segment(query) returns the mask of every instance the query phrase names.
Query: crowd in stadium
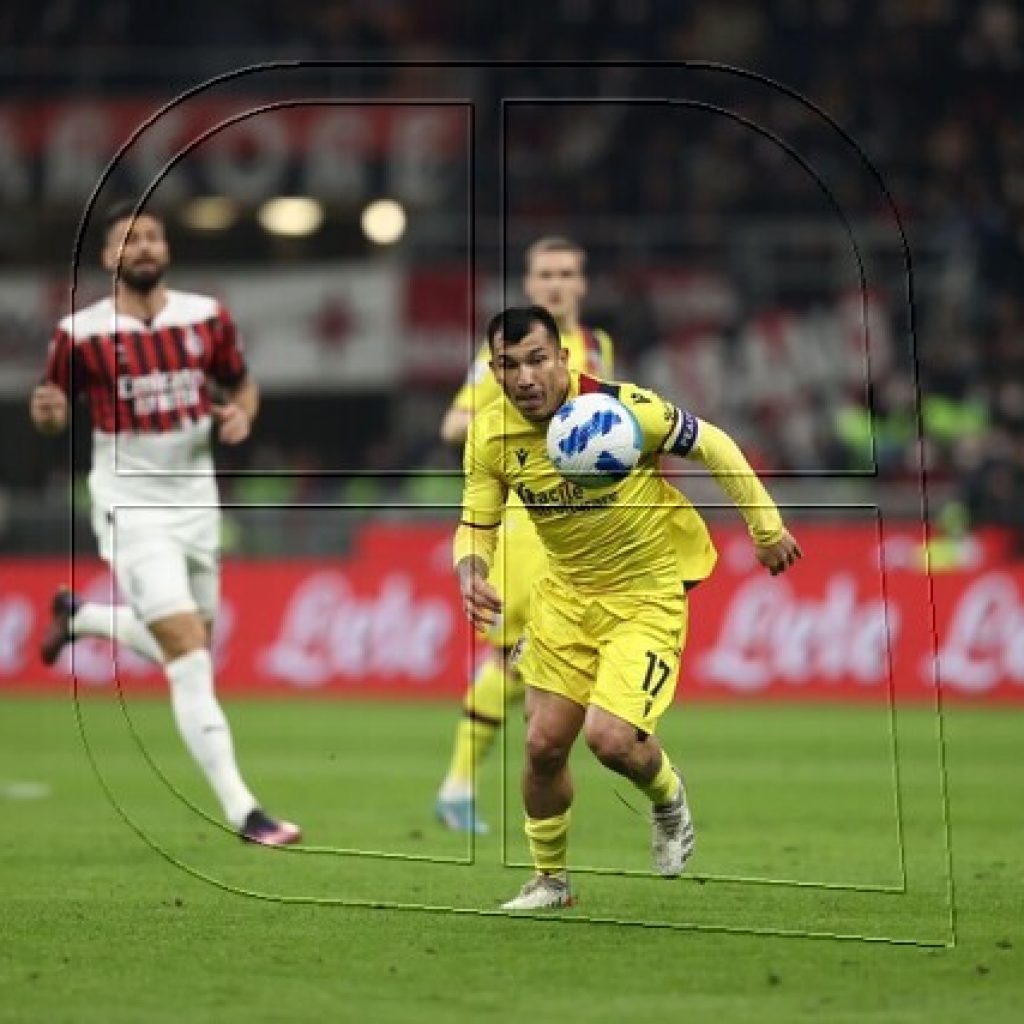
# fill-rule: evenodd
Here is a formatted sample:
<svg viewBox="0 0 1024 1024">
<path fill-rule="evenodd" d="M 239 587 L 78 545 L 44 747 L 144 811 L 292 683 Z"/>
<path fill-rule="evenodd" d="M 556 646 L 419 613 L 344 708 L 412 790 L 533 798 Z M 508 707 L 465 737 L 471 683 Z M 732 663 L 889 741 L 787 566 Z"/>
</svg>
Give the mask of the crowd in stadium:
<svg viewBox="0 0 1024 1024">
<path fill-rule="evenodd" d="M 713 60 L 761 71 L 805 93 L 850 133 L 879 169 L 907 230 L 918 285 L 913 321 L 905 311 L 906 282 L 896 230 L 878 183 L 817 114 L 769 92 L 725 85 L 710 92 L 756 123 L 773 127 L 827 178 L 829 191 L 853 220 L 890 232 L 889 244 L 875 269 L 891 320 L 891 352 L 874 369 L 871 418 L 863 413 L 864 384 L 836 376 L 823 388 L 797 388 L 782 407 L 752 385 L 740 406 L 723 409 L 741 438 L 753 438 L 765 425 L 781 434 L 781 444 L 758 454 L 763 465 L 781 470 L 865 470 L 876 464 L 883 479 L 913 480 L 920 456 L 915 385 L 920 385 L 925 463 L 933 479 L 953 484 L 972 524 L 1001 523 L 1024 529 L 1024 200 L 1024 129 L 1010 100 L 1024 82 L 1024 16 L 1009 0 L 958 6 L 937 0 L 793 1 L 768 7 L 746 0 L 709 5 L 603 0 L 556 0 L 546 22 L 559 30 L 541 32 L 538 21 L 448 2 L 339 5 L 262 0 L 237 19 L 229 6 L 184 3 L 144 9 L 121 0 L 47 0 L 41 5 L 10 4 L 0 14 L 0 32 L 16 55 L 11 71 L 40 91 L 78 86 L 107 92 L 174 89 L 184 71 L 171 62 L 146 58 L 189 44 L 200 11 L 204 28 L 197 68 L 205 53 L 249 59 L 280 57 L 371 61 L 376 59 L 546 61 Z M 604 114 L 580 120 L 571 109 L 522 111 L 523 139 L 545 151 L 546 161 L 531 160 L 512 132 L 506 171 L 515 214 L 547 230 L 598 222 L 609 212 L 666 224 L 669 242 L 646 238 L 645 257 L 653 266 L 682 257 L 730 278 L 741 297 L 730 321 L 716 325 L 715 373 L 743 372 L 749 325 L 767 307 L 807 310 L 822 301 L 822 283 L 781 282 L 767 295 L 721 241 L 736 221 L 770 222 L 772 218 L 834 220 L 834 213 L 799 165 L 758 134 L 724 120 L 608 102 Z M 638 373 L 661 366 L 673 346 L 691 344 L 692 334 L 668 336 L 643 295 L 603 304 L 597 288 L 588 312 L 615 333 L 626 366 Z M 363 454 L 362 469 L 390 471 L 416 465 L 454 471 L 453 458 L 420 435 L 383 440 Z M 626 241 L 582 228 L 595 276 L 614 278 L 633 258 Z M 629 70 L 606 68 L 593 73 L 595 86 L 608 101 L 631 93 Z M 105 67 L 73 56 L 105 48 L 135 55 Z M 322 454 L 286 452 L 295 465 L 316 468 Z M 369 494 L 393 492 L 390 480 L 358 483 Z M 797 254 L 814 259 L 814 233 Z"/>
</svg>

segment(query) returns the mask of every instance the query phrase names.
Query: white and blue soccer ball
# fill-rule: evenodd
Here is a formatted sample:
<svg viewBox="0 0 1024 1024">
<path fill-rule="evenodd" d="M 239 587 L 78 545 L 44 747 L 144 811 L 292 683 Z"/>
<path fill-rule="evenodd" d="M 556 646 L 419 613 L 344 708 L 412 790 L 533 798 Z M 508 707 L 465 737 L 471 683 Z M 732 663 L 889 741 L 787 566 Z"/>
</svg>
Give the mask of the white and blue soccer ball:
<svg viewBox="0 0 1024 1024">
<path fill-rule="evenodd" d="M 636 417 L 624 404 L 609 394 L 598 392 L 578 396 L 561 406 L 550 421 L 547 433 L 547 453 L 556 470 L 568 481 L 590 488 L 608 486 L 624 479 L 636 465 L 642 454 L 642 432 Z"/>
</svg>

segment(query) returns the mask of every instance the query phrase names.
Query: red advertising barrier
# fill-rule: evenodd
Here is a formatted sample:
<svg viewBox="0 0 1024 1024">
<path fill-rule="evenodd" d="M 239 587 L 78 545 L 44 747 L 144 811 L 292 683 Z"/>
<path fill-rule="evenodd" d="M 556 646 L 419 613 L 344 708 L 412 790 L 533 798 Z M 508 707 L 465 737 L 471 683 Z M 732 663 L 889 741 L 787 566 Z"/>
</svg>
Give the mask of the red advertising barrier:
<svg viewBox="0 0 1024 1024">
<path fill-rule="evenodd" d="M 748 539 L 741 529 L 715 530 L 721 558 L 715 574 L 692 594 L 691 629 L 683 661 L 681 699 L 769 697 L 791 699 L 933 700 L 938 671 L 945 696 L 976 701 L 1024 701 L 1024 564 L 1008 562 L 999 552 L 998 539 L 966 545 L 957 552 L 958 568 L 926 575 L 922 570 L 920 532 L 901 527 L 800 525 L 799 534 L 806 557 L 793 572 L 774 579 L 754 564 Z M 366 529 L 352 554 L 333 560 L 226 563 L 216 645 L 219 686 L 223 692 L 262 694 L 314 693 L 341 696 L 456 698 L 463 691 L 474 657 L 480 655 L 461 613 L 449 565 L 450 532 L 442 526 L 384 525 Z M 70 655 L 53 671 L 42 668 L 35 653 L 54 587 L 69 576 L 66 560 L 0 561 L 0 693 L 66 686 Z M 82 690 L 112 691 L 113 666 L 110 646 L 101 640 L 76 643 L 73 666 Z M 118 657 L 120 679 L 132 691 L 162 691 L 162 677 L 141 659 L 123 650 Z M 100 562 L 82 561 L 76 564 L 75 588 L 104 604 L 111 601 L 110 579 Z"/>
</svg>

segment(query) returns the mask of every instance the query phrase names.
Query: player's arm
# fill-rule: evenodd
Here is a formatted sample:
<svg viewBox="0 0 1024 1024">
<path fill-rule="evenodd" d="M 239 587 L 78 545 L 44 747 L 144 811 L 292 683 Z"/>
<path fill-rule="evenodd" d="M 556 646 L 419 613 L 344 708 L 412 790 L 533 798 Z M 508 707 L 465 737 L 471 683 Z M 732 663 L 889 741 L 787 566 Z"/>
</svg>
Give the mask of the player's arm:
<svg viewBox="0 0 1024 1024">
<path fill-rule="evenodd" d="M 726 432 L 684 410 L 675 408 L 670 427 L 661 448 L 663 452 L 701 461 L 738 509 L 746 522 L 754 543 L 757 560 L 774 575 L 783 572 L 803 556 L 799 545 L 785 527 L 779 510 L 736 443 Z"/>
<path fill-rule="evenodd" d="M 220 305 L 217 311 L 212 362 L 209 372 L 222 389 L 226 400 L 213 405 L 212 414 L 218 425 L 218 439 L 229 446 L 239 444 L 248 438 L 259 409 L 260 394 L 258 386 L 248 370 L 243 353 L 244 347 L 235 322 L 226 308 Z"/>
<path fill-rule="evenodd" d="M 499 595 L 487 580 L 496 547 L 498 530 L 504 511 L 508 488 L 490 459 L 484 445 L 471 427 L 464 451 L 465 480 L 461 520 L 453 542 L 453 560 L 465 611 L 475 628 L 483 632 L 493 624 L 502 607 Z"/>
<path fill-rule="evenodd" d="M 30 419 L 37 430 L 46 435 L 60 434 L 67 426 L 69 414 L 69 403 L 68 396 L 72 390 L 72 362 L 74 355 L 71 335 L 63 329 L 58 329 L 50 343 L 43 381 L 34 388 L 30 397 L 29 410 Z"/>
<path fill-rule="evenodd" d="M 442 421 L 440 433 L 441 439 L 447 444 L 454 446 L 464 444 L 472 418 L 471 410 L 459 408 L 454 405 L 447 410 Z"/>
<path fill-rule="evenodd" d="M 259 409 L 260 394 L 258 386 L 252 376 L 247 374 L 235 387 L 223 389 L 227 400 L 212 407 L 212 413 L 218 424 L 218 437 L 222 443 L 233 445 L 241 443 L 248 438 Z"/>
<path fill-rule="evenodd" d="M 486 341 L 478 351 L 465 381 L 453 400 L 442 421 L 440 436 L 445 443 L 455 446 L 464 445 L 474 414 L 499 397 L 501 389 L 489 367 L 490 354 L 489 347 Z"/>
</svg>

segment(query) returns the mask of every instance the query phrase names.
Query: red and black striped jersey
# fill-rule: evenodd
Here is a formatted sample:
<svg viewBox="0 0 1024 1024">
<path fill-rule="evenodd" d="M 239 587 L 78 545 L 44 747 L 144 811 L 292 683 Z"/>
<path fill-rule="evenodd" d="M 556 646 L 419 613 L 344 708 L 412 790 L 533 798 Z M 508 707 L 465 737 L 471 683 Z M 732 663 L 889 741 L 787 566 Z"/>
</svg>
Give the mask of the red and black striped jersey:
<svg viewBox="0 0 1024 1024">
<path fill-rule="evenodd" d="M 233 389 L 247 374 L 241 339 L 230 313 L 214 298 L 192 293 L 168 291 L 165 307 L 148 323 L 118 311 L 109 297 L 61 319 L 50 345 L 45 377 L 71 397 L 84 393 L 89 403 L 94 430 L 109 434 L 157 434 L 180 430 L 209 417 L 211 405 L 209 380 Z"/>
</svg>

